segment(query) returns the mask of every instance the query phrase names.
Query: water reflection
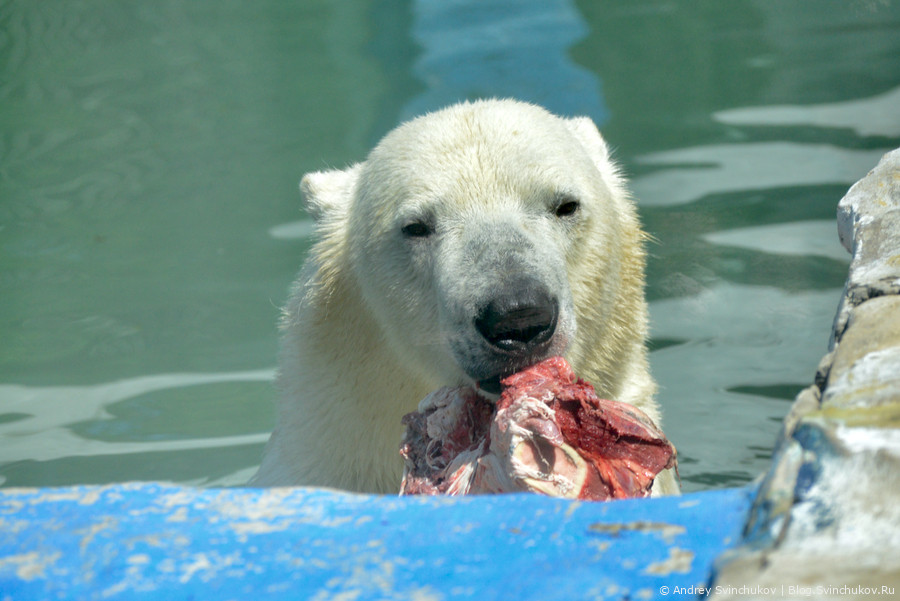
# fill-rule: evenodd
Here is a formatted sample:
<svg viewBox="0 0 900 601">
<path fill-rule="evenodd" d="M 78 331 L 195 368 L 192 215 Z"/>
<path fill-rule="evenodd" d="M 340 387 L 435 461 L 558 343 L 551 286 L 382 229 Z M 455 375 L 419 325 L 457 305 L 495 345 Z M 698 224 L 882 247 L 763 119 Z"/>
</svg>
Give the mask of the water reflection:
<svg viewBox="0 0 900 601">
<path fill-rule="evenodd" d="M 651 329 L 653 337 L 679 342 L 651 353 L 652 370 L 660 385 L 659 395 L 665 411 L 665 432 L 675 443 L 684 466 L 681 471 L 684 490 L 748 481 L 766 469 L 769 455 L 778 427 L 792 400 L 765 391 L 776 389 L 798 391 L 810 383 L 819 357 L 824 354 L 828 341 L 828 326 L 837 306 L 840 290 L 790 292 L 772 287 L 717 283 L 692 296 L 655 301 L 651 306 Z"/>
<path fill-rule="evenodd" d="M 399 116 L 401 120 L 462 100 L 487 97 L 510 97 L 539 104 L 558 114 L 591 116 L 599 123 L 606 121 L 608 114 L 600 93 L 600 81 L 596 74 L 572 61 L 568 50 L 589 33 L 589 27 L 571 0 L 459 0 L 452 2 L 441 0 L 414 0 L 412 36 L 421 49 L 412 70 L 426 90 L 405 103 L 403 112 Z"/>
<path fill-rule="evenodd" d="M 38 474 L 43 469 L 37 463 L 49 464 L 73 457 L 98 457 L 98 466 L 106 456 L 115 464 L 124 460 L 124 455 L 141 455 L 147 457 L 154 454 L 258 445 L 262 445 L 268 437 L 271 412 L 261 410 L 253 397 L 268 396 L 274 369 L 230 373 L 196 374 L 187 373 L 137 377 L 98 385 L 40 387 L 0 384 L 0 396 L 4 420 L 0 420 L 0 434 L 3 438 L 2 460 L 6 464 L 0 473 L 18 473 L 17 463 L 27 462 Z M 197 411 L 200 397 L 195 393 L 179 400 L 189 406 L 171 407 L 162 418 L 149 419 L 146 412 L 136 415 L 125 432 L 115 430 L 117 405 L 152 393 L 179 392 L 218 384 L 263 383 L 264 387 L 254 394 L 245 387 L 240 397 L 229 399 L 218 395 L 211 399 L 204 411 Z M 185 412 L 192 416 L 191 430 L 207 427 L 202 437 L 192 432 L 165 436 L 164 431 L 181 428 L 171 417 Z M 246 408 L 248 419 L 208 427 L 204 422 L 224 414 L 233 416 L 242 408 Z M 33 482 L 33 475 L 21 474 L 10 483 L 21 485 Z M 225 430 L 252 431 L 255 420 L 257 433 L 222 435 Z M 85 474 L 78 474 L 70 483 L 77 483 Z M 157 403 L 156 411 L 166 409 Z"/>
<path fill-rule="evenodd" d="M 803 256 L 820 256 L 849 264 L 850 256 L 836 236 L 836 224 L 834 220 L 812 220 L 732 229 L 705 234 L 702 239 L 713 244 L 742 248 L 769 254 Z"/>
<path fill-rule="evenodd" d="M 850 128 L 861 136 L 874 136 L 895 137 L 900 136 L 900 86 L 884 93 L 869 97 L 841 102 L 803 105 L 780 105 L 738 108 L 715 112 L 712 116 L 715 120 L 723 123 L 737 125 L 751 125 L 792 126 L 805 125 L 829 128 Z"/>
<path fill-rule="evenodd" d="M 636 159 L 640 164 L 658 166 L 661 170 L 634 178 L 633 188 L 641 204 L 647 206 L 666 206 L 688 203 L 709 195 L 740 191 L 845 183 L 849 185 L 867 173 L 888 149 L 858 150 L 820 144 L 815 145 L 778 141 L 735 144 L 718 144 L 684 148 L 642 155 Z"/>
<path fill-rule="evenodd" d="M 268 231 L 269 236 L 278 240 L 300 240 L 310 238 L 315 232 L 315 227 L 313 221 L 308 218 L 301 220 L 293 221 L 271 227 Z"/>
</svg>

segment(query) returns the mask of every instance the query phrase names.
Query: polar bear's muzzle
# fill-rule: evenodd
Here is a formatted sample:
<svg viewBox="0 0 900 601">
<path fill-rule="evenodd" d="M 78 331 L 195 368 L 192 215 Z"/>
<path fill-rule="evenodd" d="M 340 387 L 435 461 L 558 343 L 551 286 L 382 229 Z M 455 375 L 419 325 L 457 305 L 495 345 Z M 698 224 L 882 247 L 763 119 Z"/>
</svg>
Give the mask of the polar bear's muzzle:
<svg viewBox="0 0 900 601">
<path fill-rule="evenodd" d="M 488 392 L 499 392 L 500 380 L 512 366 L 531 363 L 545 354 L 556 331 L 559 313 L 559 302 L 546 288 L 535 282 L 520 281 L 493 298 L 482 307 L 474 321 L 474 327 L 487 343 L 492 353 L 506 369 L 480 382 L 481 387 Z"/>
<path fill-rule="evenodd" d="M 537 242 L 527 227 L 508 217 L 494 222 L 467 225 L 458 239 L 445 240 L 443 260 L 439 262 L 439 281 L 438 292 L 449 345 L 457 364 L 469 378 L 487 392 L 500 392 L 500 379 L 554 355 L 562 355 L 574 337 L 575 325 L 563 254 L 556 244 Z"/>
<path fill-rule="evenodd" d="M 524 281 L 516 284 L 504 293 L 494 297 L 479 310 L 474 322 L 476 329 L 496 352 L 518 355 L 530 355 L 549 343 L 556 329 L 559 312 L 559 302 L 546 288 L 532 282 Z"/>
<path fill-rule="evenodd" d="M 474 329 L 481 338 L 481 373 L 477 375 L 480 387 L 488 392 L 500 392 L 500 379 L 521 368 L 546 358 L 551 353 L 559 319 L 560 301 L 540 282 L 529 279 L 519 279 L 503 286 L 479 308 L 473 322 Z"/>
</svg>

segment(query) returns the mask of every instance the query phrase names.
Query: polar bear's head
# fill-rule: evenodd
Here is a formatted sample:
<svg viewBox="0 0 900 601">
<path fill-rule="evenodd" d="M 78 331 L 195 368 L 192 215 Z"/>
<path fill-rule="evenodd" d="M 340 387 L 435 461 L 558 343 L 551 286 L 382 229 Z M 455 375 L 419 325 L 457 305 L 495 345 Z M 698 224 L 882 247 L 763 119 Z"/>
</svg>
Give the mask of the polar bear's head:
<svg viewBox="0 0 900 601">
<path fill-rule="evenodd" d="M 561 119 L 536 106 L 510 101 L 486 101 L 459 105 L 409 121 L 388 134 L 362 163 L 345 170 L 307 174 L 302 185 L 309 212 L 317 219 L 322 240 L 313 251 L 320 283 L 327 288 L 329 278 L 352 278 L 363 311 L 370 313 L 386 345 L 380 352 L 395 352 L 397 360 L 434 385 L 477 382 L 487 391 L 499 390 L 499 378 L 551 355 L 583 354 L 603 328 L 614 330 L 617 289 L 622 287 L 622 237 L 633 210 L 599 132 L 588 118 Z M 341 302 L 325 294 L 321 302 Z"/>
</svg>

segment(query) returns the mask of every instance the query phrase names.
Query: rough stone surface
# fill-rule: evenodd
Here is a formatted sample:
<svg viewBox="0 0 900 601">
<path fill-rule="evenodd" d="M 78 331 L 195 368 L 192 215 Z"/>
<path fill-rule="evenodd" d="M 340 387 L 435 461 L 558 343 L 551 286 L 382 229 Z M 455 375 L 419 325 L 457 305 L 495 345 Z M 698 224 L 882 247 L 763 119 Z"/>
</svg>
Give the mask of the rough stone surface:
<svg viewBox="0 0 900 601">
<path fill-rule="evenodd" d="M 843 297 L 835 319 L 830 351 L 818 366 L 813 385 L 801 392 L 786 419 L 770 470 L 764 477 L 745 528 L 743 545 L 720 558 L 712 586 L 714 599 L 851 599 L 896 598 L 900 591 L 900 294 L 900 148 L 885 155 L 876 168 L 852 187 L 838 205 L 838 229 L 842 243 L 853 255 Z"/>
<path fill-rule="evenodd" d="M 845 287 L 845 295 L 836 317 L 833 338 L 833 343 L 840 339 L 853 308 L 871 298 L 884 295 L 900 293 L 900 148 L 885 155 L 876 167 L 864 178 L 852 186 L 838 205 L 837 218 L 839 236 L 843 245 L 852 253 L 853 257 Z"/>
<path fill-rule="evenodd" d="M 823 395 L 823 406 L 830 407 L 868 406 L 900 401 L 900 295 L 894 295 L 871 298 L 850 311 L 847 329 L 836 348 Z"/>
<path fill-rule="evenodd" d="M 857 245 L 864 246 L 862 238 L 857 235 L 882 215 L 886 213 L 900 208 L 900 175 L 897 170 L 900 163 L 900 148 L 885 154 L 876 167 L 865 177 L 852 186 L 838 204 L 837 219 L 839 238 L 846 249 L 855 255 Z M 878 241 L 869 240 L 867 234 L 865 244 Z"/>
</svg>

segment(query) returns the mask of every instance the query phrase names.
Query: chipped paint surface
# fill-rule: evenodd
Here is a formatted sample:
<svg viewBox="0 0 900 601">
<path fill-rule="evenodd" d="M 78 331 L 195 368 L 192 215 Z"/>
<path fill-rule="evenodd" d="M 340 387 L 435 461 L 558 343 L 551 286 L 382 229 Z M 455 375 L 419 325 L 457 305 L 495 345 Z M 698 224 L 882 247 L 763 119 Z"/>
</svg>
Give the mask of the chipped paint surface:
<svg viewBox="0 0 900 601">
<path fill-rule="evenodd" d="M 58 560 L 60 556 L 59 552 L 43 554 L 36 552 L 22 553 L 24 554 L 11 555 L 0 558 L 0 573 L 6 570 L 14 570 L 16 577 L 24 581 L 31 581 L 37 578 L 46 579 L 46 568 Z"/>
<path fill-rule="evenodd" d="M 667 575 L 674 573 L 686 573 L 690 572 L 694 555 L 692 551 L 675 547 L 669 549 L 669 557 L 663 561 L 650 564 L 646 569 L 646 573 L 650 574 Z"/>
<path fill-rule="evenodd" d="M 587 599 L 652 598 L 660 586 L 691 586 L 707 580 L 713 559 L 741 532 L 752 490 L 736 489 L 676 497 L 602 503 L 573 502 L 530 494 L 448 498 L 380 497 L 313 489 L 201 489 L 153 484 L 127 484 L 118 486 L 53 489 L 0 489 L 0 520 L 11 528 L 0 528 L 0 599 L 136 599 L 239 598 L 357 600 L 402 598 L 423 601 L 462 599 Z"/>
<path fill-rule="evenodd" d="M 591 524 L 589 527 L 591 531 L 607 533 L 617 536 L 626 531 L 632 531 L 652 533 L 656 533 L 669 543 L 674 537 L 685 533 L 685 528 L 681 525 L 658 522 L 640 521 L 627 523 L 603 523 Z"/>
</svg>

